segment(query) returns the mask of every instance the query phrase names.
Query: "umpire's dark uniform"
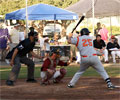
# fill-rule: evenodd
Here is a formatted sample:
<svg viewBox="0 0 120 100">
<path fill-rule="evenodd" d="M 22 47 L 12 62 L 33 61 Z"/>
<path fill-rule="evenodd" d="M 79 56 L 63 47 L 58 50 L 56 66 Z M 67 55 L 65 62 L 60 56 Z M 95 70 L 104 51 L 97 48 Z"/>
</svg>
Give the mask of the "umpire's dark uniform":
<svg viewBox="0 0 120 100">
<path fill-rule="evenodd" d="M 14 48 L 13 49 L 11 52 L 9 52 L 6 58 L 9 59 L 11 59 L 13 54 L 16 48 L 18 50 L 17 54 L 14 59 L 14 64 L 10 73 L 9 78 L 6 82 L 7 85 L 15 85 L 13 84 L 14 82 L 17 78 L 21 67 L 21 63 L 26 64 L 28 68 L 28 71 L 27 82 L 36 82 L 36 80 L 34 80 L 34 62 L 30 59 L 26 57 L 26 54 L 32 51 L 33 51 L 33 49 L 35 45 L 35 41 L 33 42 L 31 42 L 30 38 L 28 38 L 22 41 Z M 29 33 L 29 37 L 32 36 L 34 36 L 34 33 Z"/>
</svg>

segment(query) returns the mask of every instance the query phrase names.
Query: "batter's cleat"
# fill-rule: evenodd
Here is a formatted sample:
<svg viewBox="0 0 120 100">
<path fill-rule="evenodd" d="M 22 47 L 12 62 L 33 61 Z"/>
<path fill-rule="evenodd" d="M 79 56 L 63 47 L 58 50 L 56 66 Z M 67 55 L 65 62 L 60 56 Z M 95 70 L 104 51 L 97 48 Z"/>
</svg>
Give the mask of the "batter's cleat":
<svg viewBox="0 0 120 100">
<path fill-rule="evenodd" d="M 110 83 L 107 85 L 108 89 L 115 89 L 116 87 L 111 83 Z"/>
<path fill-rule="evenodd" d="M 27 79 L 26 82 L 31 83 L 37 83 L 37 80 L 33 79 Z"/>
<path fill-rule="evenodd" d="M 66 85 L 70 88 L 74 88 L 74 86 L 70 84 Z"/>
<path fill-rule="evenodd" d="M 14 82 L 10 80 L 7 80 L 6 83 L 6 85 L 10 86 L 14 86 Z"/>
</svg>

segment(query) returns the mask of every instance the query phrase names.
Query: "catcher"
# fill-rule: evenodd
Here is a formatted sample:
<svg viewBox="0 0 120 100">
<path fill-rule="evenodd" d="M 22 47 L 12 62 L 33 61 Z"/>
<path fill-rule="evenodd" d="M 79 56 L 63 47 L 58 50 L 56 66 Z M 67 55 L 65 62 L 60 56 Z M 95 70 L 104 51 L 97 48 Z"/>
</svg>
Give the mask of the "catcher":
<svg viewBox="0 0 120 100">
<path fill-rule="evenodd" d="M 46 59 L 43 63 L 42 67 L 41 68 L 41 76 L 42 80 L 41 81 L 41 85 L 48 85 L 49 84 L 49 80 L 52 79 L 53 79 L 53 83 L 58 83 L 63 79 L 66 74 L 67 70 L 66 72 L 66 69 L 62 68 L 58 70 L 56 70 L 56 66 L 58 65 L 63 66 L 67 66 L 71 63 L 69 62 L 64 62 L 59 59 L 60 57 L 60 55 L 59 50 L 55 49 L 54 48 L 51 52 L 50 57 Z"/>
</svg>

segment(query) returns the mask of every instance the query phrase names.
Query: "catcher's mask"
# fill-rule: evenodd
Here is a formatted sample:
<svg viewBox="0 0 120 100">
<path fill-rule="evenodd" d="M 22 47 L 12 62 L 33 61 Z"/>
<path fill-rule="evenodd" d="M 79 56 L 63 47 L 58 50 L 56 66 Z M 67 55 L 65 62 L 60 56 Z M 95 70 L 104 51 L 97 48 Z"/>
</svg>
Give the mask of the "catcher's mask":
<svg viewBox="0 0 120 100">
<path fill-rule="evenodd" d="M 91 33 L 87 28 L 83 28 L 83 30 L 82 28 L 80 32 L 82 37 L 83 34 L 84 35 L 89 35 L 89 33 Z"/>
<path fill-rule="evenodd" d="M 56 48 L 55 48 L 51 50 L 50 55 L 51 57 L 55 52 L 55 54 L 60 55 L 60 50 Z"/>
</svg>

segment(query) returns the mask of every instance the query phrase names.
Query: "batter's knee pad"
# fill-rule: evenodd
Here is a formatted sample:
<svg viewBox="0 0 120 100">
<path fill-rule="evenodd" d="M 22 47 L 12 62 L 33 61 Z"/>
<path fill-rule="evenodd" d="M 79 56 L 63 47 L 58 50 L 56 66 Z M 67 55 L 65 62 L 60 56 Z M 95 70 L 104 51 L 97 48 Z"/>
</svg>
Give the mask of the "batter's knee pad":
<svg viewBox="0 0 120 100">
<path fill-rule="evenodd" d="M 67 71 L 66 69 L 62 68 L 61 67 L 60 72 L 62 75 L 66 75 Z"/>
</svg>

